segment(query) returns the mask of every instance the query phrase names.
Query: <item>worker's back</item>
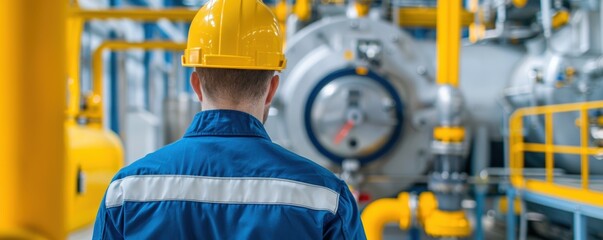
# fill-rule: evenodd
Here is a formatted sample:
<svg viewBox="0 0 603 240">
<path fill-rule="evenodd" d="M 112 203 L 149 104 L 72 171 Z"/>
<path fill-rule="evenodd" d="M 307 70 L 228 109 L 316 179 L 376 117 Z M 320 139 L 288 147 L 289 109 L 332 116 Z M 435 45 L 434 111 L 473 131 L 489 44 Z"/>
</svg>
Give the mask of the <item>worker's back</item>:
<svg viewBox="0 0 603 240">
<path fill-rule="evenodd" d="M 365 238 L 356 205 L 345 184 L 327 170 L 272 143 L 259 120 L 246 113 L 226 110 L 202 111 L 194 119 L 184 138 L 132 164 L 118 173 L 109 188 L 100 210 L 95 229 L 95 239 L 110 239 L 122 237 L 136 239 L 351 239 Z"/>
</svg>

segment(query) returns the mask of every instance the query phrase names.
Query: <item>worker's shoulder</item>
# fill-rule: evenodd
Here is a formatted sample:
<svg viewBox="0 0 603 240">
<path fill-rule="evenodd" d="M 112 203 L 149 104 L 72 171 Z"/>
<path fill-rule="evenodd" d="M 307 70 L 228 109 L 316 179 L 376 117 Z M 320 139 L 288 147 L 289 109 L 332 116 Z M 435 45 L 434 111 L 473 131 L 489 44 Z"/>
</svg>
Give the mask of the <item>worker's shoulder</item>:
<svg viewBox="0 0 603 240">
<path fill-rule="evenodd" d="M 266 143 L 271 149 L 271 155 L 280 165 L 279 177 L 304 182 L 311 184 L 325 186 L 337 191 L 339 191 L 343 182 L 329 170 L 313 161 L 297 154 L 275 143 L 268 142 Z"/>
<path fill-rule="evenodd" d="M 114 181 L 120 179 L 130 176 L 139 175 L 159 175 L 174 174 L 173 170 L 165 163 L 176 157 L 181 151 L 176 150 L 182 144 L 177 141 L 148 154 L 143 157 L 120 169 L 113 179 Z"/>
<path fill-rule="evenodd" d="M 343 182 L 329 170 L 310 160 L 294 153 L 268 140 L 249 138 L 235 140 L 238 144 L 233 144 L 233 138 L 228 141 L 219 138 L 213 139 L 197 139 L 193 140 L 185 138 L 163 147 L 130 164 L 119 171 L 113 181 L 130 176 L 143 175 L 185 175 L 233 178 L 239 177 L 254 178 L 272 178 L 288 180 L 326 187 L 337 192 L 341 191 Z M 214 152 L 217 145 L 220 149 L 219 153 Z M 206 145 L 211 142 L 212 146 Z M 191 159 L 192 155 L 196 159 Z"/>
</svg>

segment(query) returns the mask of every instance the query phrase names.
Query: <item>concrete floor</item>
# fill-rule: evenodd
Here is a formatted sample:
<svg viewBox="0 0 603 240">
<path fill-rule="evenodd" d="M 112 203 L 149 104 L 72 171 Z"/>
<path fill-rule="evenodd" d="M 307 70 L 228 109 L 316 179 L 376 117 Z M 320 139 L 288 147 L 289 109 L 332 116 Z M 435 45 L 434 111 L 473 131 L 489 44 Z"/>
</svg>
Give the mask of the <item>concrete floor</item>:
<svg viewBox="0 0 603 240">
<path fill-rule="evenodd" d="M 92 238 L 93 228 L 92 226 L 85 228 L 75 232 L 71 233 L 69 237 L 68 236 L 68 240 L 89 240 Z"/>
</svg>

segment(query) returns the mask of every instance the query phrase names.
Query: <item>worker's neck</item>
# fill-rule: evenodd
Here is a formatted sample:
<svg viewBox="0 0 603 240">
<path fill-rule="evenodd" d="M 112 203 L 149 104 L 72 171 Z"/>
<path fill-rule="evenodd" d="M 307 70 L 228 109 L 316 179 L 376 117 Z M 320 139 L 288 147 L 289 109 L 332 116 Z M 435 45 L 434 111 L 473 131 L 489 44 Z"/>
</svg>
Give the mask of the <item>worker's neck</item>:
<svg viewBox="0 0 603 240">
<path fill-rule="evenodd" d="M 264 104 L 259 103 L 245 103 L 237 104 L 219 103 L 212 101 L 205 100 L 201 102 L 202 109 L 203 111 L 208 110 L 235 110 L 247 113 L 253 116 L 259 120 L 259 121 L 264 122 Z"/>
</svg>

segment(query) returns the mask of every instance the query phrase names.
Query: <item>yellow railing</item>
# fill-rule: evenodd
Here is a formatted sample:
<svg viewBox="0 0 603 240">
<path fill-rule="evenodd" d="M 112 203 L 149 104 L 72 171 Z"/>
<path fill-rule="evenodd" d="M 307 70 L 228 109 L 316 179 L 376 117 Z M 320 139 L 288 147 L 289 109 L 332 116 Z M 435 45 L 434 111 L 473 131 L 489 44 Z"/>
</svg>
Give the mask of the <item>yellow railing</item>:
<svg viewBox="0 0 603 240">
<path fill-rule="evenodd" d="M 594 102 L 588 102 L 525 108 L 517 110 L 511 117 L 509 131 L 510 158 L 511 182 L 515 188 L 522 189 L 568 200 L 603 207 L 603 192 L 589 189 L 589 156 L 603 153 L 603 148 L 590 146 L 588 129 L 590 124 L 589 120 L 588 111 L 594 109 L 599 109 L 603 108 L 603 101 L 596 101 Z M 553 119 L 554 114 L 565 113 L 570 112 L 579 112 L 579 118 L 576 122 L 580 132 L 580 146 L 555 145 L 553 137 L 554 124 Z M 568 154 L 580 156 L 581 172 L 581 187 L 574 187 L 555 183 L 554 178 L 554 154 Z M 543 153 L 545 157 L 545 180 L 527 179 L 523 177 L 524 158 L 525 152 Z M 544 143 L 530 143 L 524 142 L 524 118 L 528 116 L 544 116 L 545 135 Z"/>
</svg>

